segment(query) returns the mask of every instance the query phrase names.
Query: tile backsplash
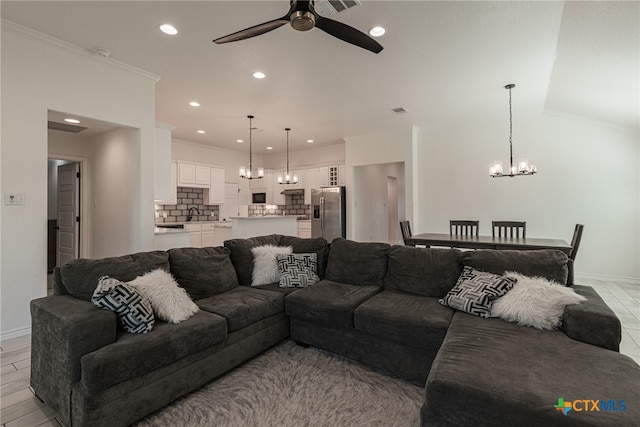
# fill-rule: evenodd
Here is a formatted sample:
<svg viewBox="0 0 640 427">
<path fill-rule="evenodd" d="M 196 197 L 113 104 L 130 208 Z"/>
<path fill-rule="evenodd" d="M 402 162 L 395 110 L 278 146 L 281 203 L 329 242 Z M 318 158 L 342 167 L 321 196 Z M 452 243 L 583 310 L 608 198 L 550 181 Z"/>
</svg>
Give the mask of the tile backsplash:
<svg viewBox="0 0 640 427">
<path fill-rule="evenodd" d="M 189 209 L 193 207 L 197 208 L 200 213 L 193 211 L 193 216 L 192 221 L 210 221 L 219 219 L 219 205 L 204 205 L 204 191 L 207 189 L 199 188 L 177 187 L 177 204 L 173 205 L 155 205 L 155 209 L 157 216 L 155 219 L 155 223 L 168 222 L 185 222 L 189 213 Z M 162 216 L 166 212 L 167 217 Z"/>
<path fill-rule="evenodd" d="M 304 203 L 304 194 L 286 195 L 286 205 L 249 205 L 248 214 L 250 216 L 279 215 L 295 215 L 309 218 L 311 213 L 311 206 Z"/>
</svg>

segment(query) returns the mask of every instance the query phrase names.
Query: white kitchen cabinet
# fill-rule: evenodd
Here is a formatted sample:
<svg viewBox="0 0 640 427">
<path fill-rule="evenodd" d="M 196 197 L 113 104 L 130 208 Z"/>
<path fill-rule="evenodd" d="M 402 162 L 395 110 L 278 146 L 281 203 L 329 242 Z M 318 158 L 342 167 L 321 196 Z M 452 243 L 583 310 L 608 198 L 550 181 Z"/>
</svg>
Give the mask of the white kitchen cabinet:
<svg viewBox="0 0 640 427">
<path fill-rule="evenodd" d="M 211 205 L 219 205 L 225 203 L 225 169 L 218 167 L 210 167 L 210 182 L 208 204 Z"/>
<path fill-rule="evenodd" d="M 341 186 L 346 186 L 346 166 L 344 165 L 339 165 L 338 168 L 338 185 Z"/>
<path fill-rule="evenodd" d="M 177 163 L 174 161 L 170 161 L 170 183 L 168 193 L 168 198 L 164 199 L 157 199 L 156 197 L 155 204 L 173 205 L 177 204 Z"/>
<path fill-rule="evenodd" d="M 154 150 L 154 200 L 158 203 L 170 204 L 169 202 L 175 199 L 175 180 L 172 180 L 171 170 L 172 166 L 171 153 L 171 133 L 175 126 L 157 122 L 156 125 L 156 134 Z"/>
<path fill-rule="evenodd" d="M 201 224 L 198 223 L 194 224 L 185 224 L 183 228 L 189 231 L 189 242 L 190 246 L 198 248 L 202 247 L 202 233 Z"/>
<path fill-rule="evenodd" d="M 206 224 L 201 224 L 201 247 L 217 246 L 216 241 L 216 229 L 213 224 L 208 223 Z"/>
<path fill-rule="evenodd" d="M 228 240 L 233 239 L 231 222 L 226 222 L 228 223 L 223 223 L 215 224 L 215 233 L 214 246 L 223 246 L 224 240 Z"/>
<path fill-rule="evenodd" d="M 298 220 L 297 223 L 297 236 L 300 238 L 311 238 L 311 221 L 309 220 Z"/>
<path fill-rule="evenodd" d="M 267 192 L 267 203 L 274 205 L 285 205 L 285 195 L 280 193 L 288 186 L 281 184 L 279 184 L 278 179 L 279 176 L 284 176 L 284 171 L 275 171 L 269 173 L 269 188 Z"/>
<path fill-rule="evenodd" d="M 319 188 L 322 186 L 320 182 L 320 171 L 317 167 L 313 169 L 309 169 L 305 170 L 304 201 L 305 204 L 310 205 L 311 203 L 311 190 Z"/>
<path fill-rule="evenodd" d="M 319 169 L 318 186 L 317 188 L 330 186 L 329 185 L 329 168 L 327 167 L 320 167 Z"/>
<path fill-rule="evenodd" d="M 210 171 L 210 167 L 206 165 L 189 162 L 179 161 L 178 164 L 178 186 L 186 187 L 209 188 L 211 180 Z"/>
<path fill-rule="evenodd" d="M 261 179 L 255 179 L 249 180 L 249 187 L 252 192 L 266 192 L 268 185 L 268 178 L 267 176 L 268 174 L 265 170 L 265 177 Z M 259 191 L 254 191 L 257 190 Z"/>
</svg>

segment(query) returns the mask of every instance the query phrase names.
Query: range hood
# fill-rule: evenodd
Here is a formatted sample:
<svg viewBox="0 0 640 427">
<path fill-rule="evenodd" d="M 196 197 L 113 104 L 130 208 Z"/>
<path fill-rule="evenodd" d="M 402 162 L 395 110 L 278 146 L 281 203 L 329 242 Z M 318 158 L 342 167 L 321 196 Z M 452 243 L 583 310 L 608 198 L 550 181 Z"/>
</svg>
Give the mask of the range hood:
<svg viewBox="0 0 640 427">
<path fill-rule="evenodd" d="M 304 194 L 304 190 L 302 189 L 286 189 L 282 191 L 281 194 L 286 195 L 300 194 Z"/>
</svg>

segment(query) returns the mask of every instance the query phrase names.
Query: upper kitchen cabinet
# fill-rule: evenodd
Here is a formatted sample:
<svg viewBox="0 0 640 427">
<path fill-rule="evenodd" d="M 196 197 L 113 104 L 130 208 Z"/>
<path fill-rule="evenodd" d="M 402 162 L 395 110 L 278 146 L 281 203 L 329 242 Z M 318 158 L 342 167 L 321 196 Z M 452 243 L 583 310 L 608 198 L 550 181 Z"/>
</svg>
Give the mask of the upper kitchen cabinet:
<svg viewBox="0 0 640 427">
<path fill-rule="evenodd" d="M 178 186 L 184 187 L 205 188 L 209 188 L 211 184 L 211 176 L 210 167 L 206 165 L 190 162 L 178 161 Z"/>
<path fill-rule="evenodd" d="M 154 151 L 154 202 L 168 204 L 175 203 L 176 197 L 176 166 L 171 157 L 171 133 L 174 128 L 174 126 L 158 122 L 156 125 L 156 135 Z"/>
<path fill-rule="evenodd" d="M 322 187 L 321 183 L 320 174 L 320 169 L 316 168 L 314 169 L 309 169 L 305 170 L 304 191 L 305 189 L 304 198 L 304 203 L 310 206 L 311 202 L 311 190 L 316 189 Z"/>
<path fill-rule="evenodd" d="M 221 167 L 216 167 L 212 166 L 210 169 L 210 181 L 208 204 L 212 205 L 219 204 L 217 205 L 224 204 L 225 200 L 225 169 Z"/>
<path fill-rule="evenodd" d="M 319 167 L 319 174 L 320 176 L 318 182 L 319 186 L 313 188 L 323 187 L 327 187 L 342 186 L 346 185 L 346 167 L 343 165 L 335 165 L 337 166 Z"/>
<path fill-rule="evenodd" d="M 346 166 L 344 165 L 339 165 L 338 168 L 338 186 L 346 186 Z"/>
<path fill-rule="evenodd" d="M 249 180 L 249 187 L 252 193 L 257 192 L 266 192 L 266 191 L 269 186 L 269 182 L 271 174 L 265 171 L 265 175 L 263 178 L 259 179 L 253 179 Z"/>
</svg>

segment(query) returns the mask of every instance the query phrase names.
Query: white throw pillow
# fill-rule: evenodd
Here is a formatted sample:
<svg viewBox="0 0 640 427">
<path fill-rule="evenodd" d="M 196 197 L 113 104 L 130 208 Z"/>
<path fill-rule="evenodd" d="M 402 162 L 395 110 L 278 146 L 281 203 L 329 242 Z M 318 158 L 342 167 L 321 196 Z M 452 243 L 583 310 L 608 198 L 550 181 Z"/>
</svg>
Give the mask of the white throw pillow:
<svg viewBox="0 0 640 427">
<path fill-rule="evenodd" d="M 560 325 L 565 306 L 572 304 L 577 304 L 586 299 L 571 288 L 541 277 L 530 277 L 514 272 L 505 272 L 504 276 L 518 280 L 512 289 L 503 296 L 493 301 L 491 312 L 491 317 L 497 317 L 519 324 L 547 330 L 557 329 Z"/>
<path fill-rule="evenodd" d="M 150 302 L 156 317 L 170 323 L 178 323 L 187 319 L 200 310 L 198 306 L 193 302 L 184 288 L 180 287 L 171 274 L 163 269 L 156 269 L 134 279 L 127 283 Z"/>
<path fill-rule="evenodd" d="M 252 277 L 252 286 L 256 286 L 273 283 L 276 283 L 280 281 L 280 274 L 277 265 L 277 255 L 292 253 L 292 247 L 290 246 L 285 247 L 272 245 L 265 245 L 252 248 L 252 252 L 254 257 L 254 261 Z"/>
</svg>

